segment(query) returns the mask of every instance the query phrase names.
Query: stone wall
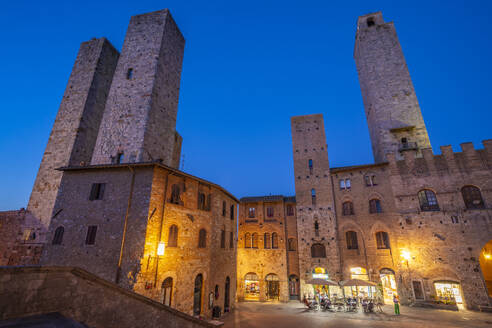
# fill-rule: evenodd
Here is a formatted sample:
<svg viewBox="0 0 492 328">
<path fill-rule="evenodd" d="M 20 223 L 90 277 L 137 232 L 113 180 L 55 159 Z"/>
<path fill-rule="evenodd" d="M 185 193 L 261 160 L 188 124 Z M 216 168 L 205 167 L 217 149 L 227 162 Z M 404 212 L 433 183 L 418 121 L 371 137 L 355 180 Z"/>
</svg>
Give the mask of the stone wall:
<svg viewBox="0 0 492 328">
<path fill-rule="evenodd" d="M 421 149 L 430 148 L 430 142 L 417 98 L 393 22 L 385 23 L 380 12 L 359 17 L 357 24 L 357 29 L 354 54 L 372 145 L 374 158 L 377 163 L 385 161 L 385 154 L 390 152 L 399 155 L 398 151 L 401 144 L 401 138 L 407 138 L 408 142 L 416 142 L 419 154 Z M 373 25 L 367 24 L 372 19 Z"/>
<path fill-rule="evenodd" d="M 172 166 L 173 155 L 175 144 L 175 132 L 181 69 L 185 41 L 178 28 L 172 18 L 168 9 L 131 17 L 127 32 L 114 77 L 92 160 L 92 164 L 110 164 L 118 154 L 123 154 L 123 162 L 139 162 L 152 161 L 160 159 L 164 165 Z"/>
<path fill-rule="evenodd" d="M 105 38 L 99 38 L 82 43 L 73 68 L 56 118 L 50 135 L 28 204 L 28 211 L 42 223 L 46 229 L 48 228 L 62 176 L 61 172 L 54 170 L 59 167 L 71 165 L 80 165 L 84 162 L 89 164 L 97 136 L 106 101 L 119 53 Z M 44 233 L 37 236 L 39 242 L 44 242 Z"/>
<path fill-rule="evenodd" d="M 141 327 L 143 322 L 147 327 L 184 327 L 188 328 L 203 327 L 215 327 L 223 325 L 217 322 L 212 323 L 197 319 L 120 287 L 80 269 L 68 267 L 0 267 L 0 320 L 23 317 L 39 314 L 58 312 L 67 317 L 93 328 L 126 327 Z"/>
<path fill-rule="evenodd" d="M 46 231 L 44 226 L 34 217 L 24 209 L 16 211 L 6 211 L 0 212 L 0 243 L 1 247 L 0 256 L 0 266 L 4 266 L 8 265 L 13 266 L 38 264 L 40 258 L 43 245 L 37 241 L 37 235 Z"/>
</svg>

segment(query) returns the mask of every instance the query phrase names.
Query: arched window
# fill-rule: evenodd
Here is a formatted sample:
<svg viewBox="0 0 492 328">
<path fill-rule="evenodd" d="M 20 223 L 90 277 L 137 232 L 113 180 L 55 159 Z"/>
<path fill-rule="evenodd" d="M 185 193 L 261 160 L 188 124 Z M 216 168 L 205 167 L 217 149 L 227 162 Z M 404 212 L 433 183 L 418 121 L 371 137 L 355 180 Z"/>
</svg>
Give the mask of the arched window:
<svg viewBox="0 0 492 328">
<path fill-rule="evenodd" d="M 169 229 L 168 240 L 168 247 L 177 247 L 178 233 L 178 227 L 175 225 L 171 225 Z"/>
<path fill-rule="evenodd" d="M 221 248 L 225 248 L 225 242 L 226 234 L 225 230 L 221 230 L 221 243 L 220 241 Z"/>
<path fill-rule="evenodd" d="M 55 245 L 60 245 L 62 242 L 63 241 L 64 227 L 60 226 L 55 231 L 54 237 L 52 241 L 52 244 Z"/>
<path fill-rule="evenodd" d="M 278 247 L 278 235 L 275 231 L 273 234 L 272 232 L 272 249 L 277 249 Z"/>
<path fill-rule="evenodd" d="M 180 193 L 180 189 L 179 185 L 175 184 L 173 184 L 172 187 L 171 197 L 170 202 L 171 203 L 179 205 L 181 204 Z"/>
<path fill-rule="evenodd" d="M 347 201 L 342 204 L 342 214 L 346 216 L 349 215 L 354 215 L 353 203 L 351 201 Z"/>
<path fill-rule="evenodd" d="M 251 240 L 251 234 L 249 233 L 245 233 L 244 238 L 244 247 L 246 248 L 250 248 L 252 247 Z"/>
<path fill-rule="evenodd" d="M 172 292 L 173 281 L 172 277 L 169 277 L 165 279 L 162 284 L 163 302 L 164 305 L 171 306 Z"/>
<path fill-rule="evenodd" d="M 201 229 L 199 232 L 199 235 L 198 248 L 205 248 L 206 246 L 206 237 L 207 233 L 205 229 Z"/>
<path fill-rule="evenodd" d="M 390 247 L 389 238 L 388 233 L 383 231 L 378 231 L 380 232 L 376 232 L 376 236 L 377 248 L 380 249 L 389 249 Z"/>
<path fill-rule="evenodd" d="M 270 249 L 271 247 L 271 237 L 269 233 L 264 233 L 264 248 L 266 249 Z"/>
<path fill-rule="evenodd" d="M 372 213 L 382 213 L 381 201 L 378 199 L 371 199 L 369 202 L 369 212 Z"/>
<path fill-rule="evenodd" d="M 326 256 L 326 250 L 324 245 L 322 244 L 316 243 L 311 246 L 311 256 L 314 258 L 325 258 Z"/>
<path fill-rule="evenodd" d="M 358 249 L 358 245 L 357 234 L 355 231 L 347 231 L 346 233 L 346 237 L 347 249 Z"/>
<path fill-rule="evenodd" d="M 293 238 L 289 238 L 288 241 L 288 250 L 290 251 L 294 251 L 296 250 L 295 239 Z"/>
<path fill-rule="evenodd" d="M 418 197 L 420 205 L 420 209 L 423 211 L 439 211 L 439 207 L 435 193 L 430 190 L 426 189 L 418 192 Z"/>
<path fill-rule="evenodd" d="M 227 202 L 223 201 L 222 206 L 222 216 L 225 217 L 226 215 L 226 203 Z"/>
<path fill-rule="evenodd" d="M 258 248 L 258 235 L 257 233 L 253 233 L 252 236 L 252 248 Z"/>
<path fill-rule="evenodd" d="M 202 298 L 203 278 L 202 274 L 198 274 L 195 279 L 194 290 L 194 294 L 193 301 L 194 299 L 193 306 L 193 313 L 195 316 L 199 316 L 201 312 Z"/>
<path fill-rule="evenodd" d="M 314 207 L 316 204 L 316 192 L 314 188 L 312 190 L 311 188 L 312 204 Z"/>
<path fill-rule="evenodd" d="M 461 191 L 465 205 L 467 209 L 480 209 L 484 208 L 484 204 L 480 190 L 477 187 L 473 186 L 464 186 L 461 190 Z"/>
</svg>

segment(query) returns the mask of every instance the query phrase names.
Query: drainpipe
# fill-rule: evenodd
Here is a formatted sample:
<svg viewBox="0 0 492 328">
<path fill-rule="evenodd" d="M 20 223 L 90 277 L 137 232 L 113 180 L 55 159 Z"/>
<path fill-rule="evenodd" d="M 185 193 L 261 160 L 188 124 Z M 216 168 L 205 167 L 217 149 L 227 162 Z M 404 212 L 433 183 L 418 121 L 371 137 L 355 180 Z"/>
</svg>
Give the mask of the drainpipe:
<svg viewBox="0 0 492 328">
<path fill-rule="evenodd" d="M 339 269 L 341 273 L 341 280 L 343 280 L 343 261 L 342 257 L 341 244 L 338 239 L 339 239 L 338 221 L 337 210 L 337 204 L 335 195 L 335 191 L 333 177 L 330 173 L 330 175 L 331 183 L 332 187 L 333 207 L 334 213 L 336 240 L 338 252 L 339 262 Z"/>
<path fill-rule="evenodd" d="M 158 269 L 159 257 L 157 254 L 158 246 L 162 239 L 162 235 L 163 223 L 164 217 L 165 207 L 167 200 L 168 179 L 169 175 L 170 175 L 169 171 L 168 171 L 165 182 L 164 191 L 164 195 L 162 205 L 161 215 L 160 219 L 159 238 L 157 242 L 155 250 L 156 258 L 156 267 L 154 281 L 154 287 L 156 287 L 158 275 Z"/>
<path fill-rule="evenodd" d="M 122 239 L 120 249 L 120 253 L 118 263 L 115 280 L 115 283 L 118 284 L 120 279 L 121 273 L 121 267 L 125 242 L 127 228 L 128 220 L 129 213 L 131 205 L 134 186 L 135 176 L 135 169 L 134 169 L 130 166 L 128 166 L 128 168 L 132 174 L 130 188 L 130 190 L 127 203 L 127 207 L 124 221 L 124 225 Z"/>
</svg>

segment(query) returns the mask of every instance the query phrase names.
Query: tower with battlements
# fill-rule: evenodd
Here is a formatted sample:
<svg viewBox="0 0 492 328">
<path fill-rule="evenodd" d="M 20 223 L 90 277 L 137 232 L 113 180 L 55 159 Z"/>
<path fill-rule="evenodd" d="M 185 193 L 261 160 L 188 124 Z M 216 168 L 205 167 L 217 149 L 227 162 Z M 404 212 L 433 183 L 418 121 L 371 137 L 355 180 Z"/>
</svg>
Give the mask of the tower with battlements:
<svg viewBox="0 0 492 328">
<path fill-rule="evenodd" d="M 429 138 L 414 88 L 393 22 L 384 23 L 381 11 L 358 17 L 354 54 L 371 141 L 374 158 L 377 163 L 385 161 L 385 153 L 396 153 L 398 158 L 403 158 L 403 152 L 412 152 L 421 157 L 421 150 L 431 147 Z"/>
</svg>

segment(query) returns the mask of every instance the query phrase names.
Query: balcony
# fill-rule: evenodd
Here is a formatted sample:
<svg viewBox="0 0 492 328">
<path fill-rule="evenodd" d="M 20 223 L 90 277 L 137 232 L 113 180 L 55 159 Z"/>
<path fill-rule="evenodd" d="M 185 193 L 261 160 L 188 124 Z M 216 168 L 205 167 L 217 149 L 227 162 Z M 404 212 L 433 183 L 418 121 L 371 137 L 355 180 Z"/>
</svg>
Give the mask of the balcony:
<svg viewBox="0 0 492 328">
<path fill-rule="evenodd" d="M 399 150 L 400 152 L 404 151 L 413 150 L 417 150 L 418 148 L 417 143 L 415 142 L 404 142 L 399 145 Z"/>
</svg>

